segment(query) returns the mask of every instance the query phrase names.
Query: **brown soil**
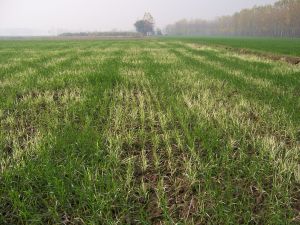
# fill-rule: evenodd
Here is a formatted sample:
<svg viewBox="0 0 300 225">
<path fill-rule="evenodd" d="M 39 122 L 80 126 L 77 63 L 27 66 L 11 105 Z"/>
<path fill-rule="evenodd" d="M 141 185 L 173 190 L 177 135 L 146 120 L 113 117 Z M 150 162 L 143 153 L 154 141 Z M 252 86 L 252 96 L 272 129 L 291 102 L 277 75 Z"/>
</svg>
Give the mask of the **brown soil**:
<svg viewBox="0 0 300 225">
<path fill-rule="evenodd" d="M 292 56 L 280 55 L 276 55 L 271 53 L 259 52 L 247 49 L 238 49 L 230 47 L 217 46 L 225 49 L 243 54 L 247 54 L 254 55 L 267 59 L 275 61 L 282 61 L 293 65 L 297 65 L 300 64 L 300 57 Z"/>
</svg>

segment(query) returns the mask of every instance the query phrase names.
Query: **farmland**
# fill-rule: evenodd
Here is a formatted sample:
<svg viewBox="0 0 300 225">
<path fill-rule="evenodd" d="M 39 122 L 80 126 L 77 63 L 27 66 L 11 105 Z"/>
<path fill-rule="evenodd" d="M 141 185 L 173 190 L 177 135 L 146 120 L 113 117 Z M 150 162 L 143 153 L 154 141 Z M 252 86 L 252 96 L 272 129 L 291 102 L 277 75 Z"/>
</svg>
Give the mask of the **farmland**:
<svg viewBox="0 0 300 225">
<path fill-rule="evenodd" d="M 272 38 L 260 37 L 262 38 L 252 37 L 245 38 L 237 37 L 187 37 L 179 39 L 184 41 L 193 43 L 204 44 L 214 46 L 224 46 L 231 47 L 237 49 L 247 49 L 258 52 L 266 52 L 271 54 L 280 55 L 284 55 L 300 57 L 300 38 Z M 176 39 L 175 37 L 171 39 Z"/>
<path fill-rule="evenodd" d="M 246 54 L 229 52 L 225 49 L 177 39 L 158 39 L 154 40 L 26 41 L 0 41 L 0 224 L 209 224 L 296 224 L 300 222 L 300 66 Z"/>
</svg>

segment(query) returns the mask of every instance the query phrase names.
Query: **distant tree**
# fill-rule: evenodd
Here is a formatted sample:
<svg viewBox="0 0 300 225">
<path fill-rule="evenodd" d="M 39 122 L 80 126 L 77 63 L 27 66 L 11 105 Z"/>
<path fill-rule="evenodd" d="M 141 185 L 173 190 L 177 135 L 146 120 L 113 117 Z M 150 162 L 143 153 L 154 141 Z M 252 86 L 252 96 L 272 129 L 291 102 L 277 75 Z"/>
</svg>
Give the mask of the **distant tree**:
<svg viewBox="0 0 300 225">
<path fill-rule="evenodd" d="M 136 23 L 134 25 L 137 31 L 138 32 L 142 33 L 142 34 L 147 36 L 155 34 L 154 33 L 154 20 L 151 14 L 149 13 L 145 13 L 144 18 L 141 20 L 136 21 Z"/>
<path fill-rule="evenodd" d="M 161 29 L 157 28 L 156 31 L 156 35 L 158 36 L 162 36 L 163 35 Z"/>
<path fill-rule="evenodd" d="M 165 30 L 168 35 L 199 35 L 240 36 L 262 36 L 285 37 L 300 37 L 300 0 L 278 0 L 274 5 L 256 6 L 250 9 L 244 9 L 230 16 L 224 16 L 211 21 L 201 20 L 181 20 L 173 24 L 167 26 Z"/>
</svg>

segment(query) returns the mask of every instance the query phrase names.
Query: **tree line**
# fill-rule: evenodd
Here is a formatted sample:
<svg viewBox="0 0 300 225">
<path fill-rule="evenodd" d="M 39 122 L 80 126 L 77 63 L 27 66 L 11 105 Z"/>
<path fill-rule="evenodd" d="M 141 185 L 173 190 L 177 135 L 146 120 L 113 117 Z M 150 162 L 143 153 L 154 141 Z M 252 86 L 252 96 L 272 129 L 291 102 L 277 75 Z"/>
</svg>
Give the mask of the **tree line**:
<svg viewBox="0 0 300 225">
<path fill-rule="evenodd" d="M 300 0 L 281 0 L 272 5 L 260 6 L 256 6 L 251 9 L 245 9 L 230 16 L 224 16 L 212 21 L 208 21 L 199 19 L 193 20 L 180 20 L 174 24 L 166 26 L 166 33 L 169 35 L 186 35 L 229 36 L 255 36 L 290 37 L 300 37 Z"/>
<path fill-rule="evenodd" d="M 125 31 L 108 31 L 106 32 L 88 32 L 70 33 L 63 33 L 58 35 L 58 36 L 65 37 L 141 37 L 141 34 L 135 32 Z"/>
</svg>

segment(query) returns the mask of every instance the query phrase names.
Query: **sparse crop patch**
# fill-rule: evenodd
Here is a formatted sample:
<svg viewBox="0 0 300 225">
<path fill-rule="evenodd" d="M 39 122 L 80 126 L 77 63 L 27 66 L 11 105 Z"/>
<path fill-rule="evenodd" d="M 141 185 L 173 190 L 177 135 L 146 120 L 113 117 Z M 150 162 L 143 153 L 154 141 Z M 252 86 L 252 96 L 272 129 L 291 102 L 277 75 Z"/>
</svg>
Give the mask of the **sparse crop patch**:
<svg viewBox="0 0 300 225">
<path fill-rule="evenodd" d="M 0 65 L 0 224 L 7 224 L 218 224 L 297 224 L 299 220 L 300 144 L 300 103 L 298 94 L 300 73 L 298 66 L 240 53 L 230 53 L 223 49 L 176 40 L 161 39 L 137 41 L 40 41 L 38 45 L 33 42 L 0 42 L 0 57 L 4 59 Z"/>
</svg>

